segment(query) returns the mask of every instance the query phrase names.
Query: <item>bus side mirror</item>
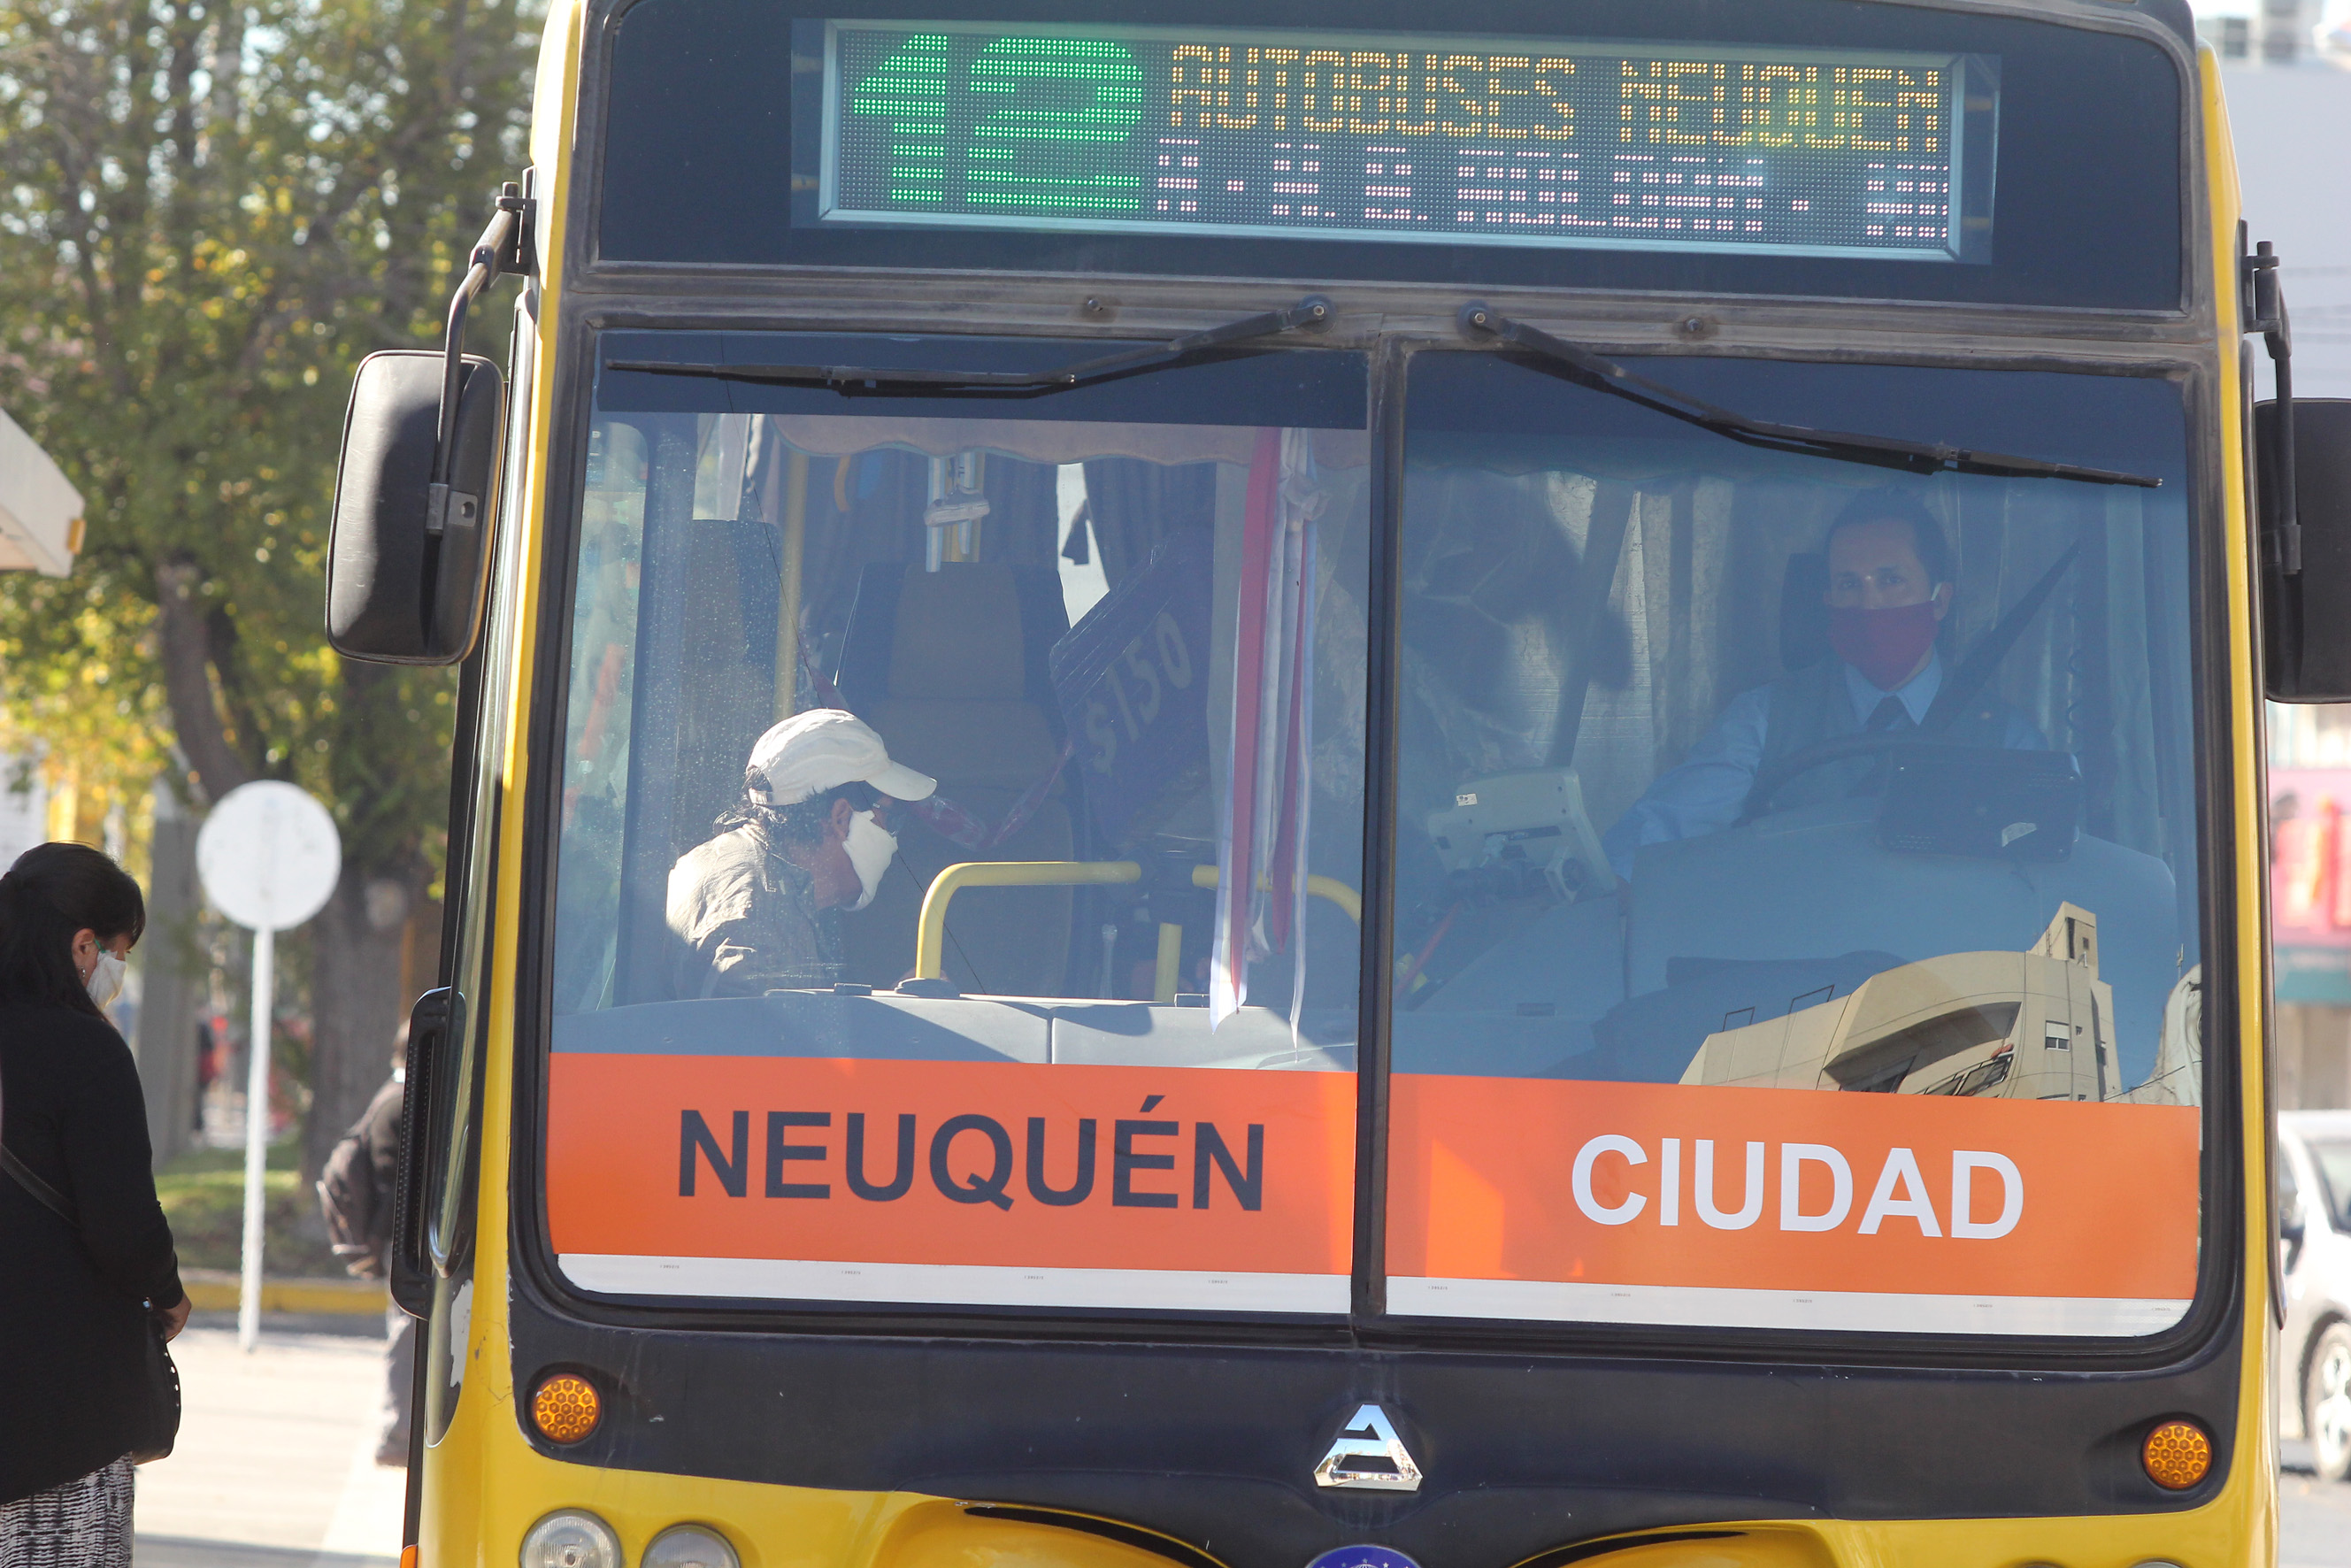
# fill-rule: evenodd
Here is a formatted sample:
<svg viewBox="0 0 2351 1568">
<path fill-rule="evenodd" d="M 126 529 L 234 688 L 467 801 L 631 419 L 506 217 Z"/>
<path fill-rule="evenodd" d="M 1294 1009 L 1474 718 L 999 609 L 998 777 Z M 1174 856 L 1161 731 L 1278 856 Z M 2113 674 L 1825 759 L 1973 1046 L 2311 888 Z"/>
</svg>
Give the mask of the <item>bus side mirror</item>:
<svg viewBox="0 0 2351 1568">
<path fill-rule="evenodd" d="M 391 350 L 371 354 L 360 365 L 349 406 L 336 488 L 328 567 L 327 628 L 330 643 L 340 654 L 368 662 L 432 665 L 459 663 L 472 651 L 482 617 L 501 439 L 503 384 L 495 364 L 475 355 L 463 358 L 444 501 L 434 494 L 434 472 L 445 361 L 441 350 Z"/>
<path fill-rule="evenodd" d="M 2297 544 L 2280 536 L 2275 501 L 2280 429 L 2275 402 L 2264 402 L 2255 407 L 2255 459 L 2262 550 L 2258 565 L 2263 615 L 2262 634 L 2266 691 L 2271 700 L 2291 703 L 2351 703 L 2351 400 L 2294 398 L 2291 404 Z M 2298 553 L 2300 571 L 2288 570 Z"/>
</svg>

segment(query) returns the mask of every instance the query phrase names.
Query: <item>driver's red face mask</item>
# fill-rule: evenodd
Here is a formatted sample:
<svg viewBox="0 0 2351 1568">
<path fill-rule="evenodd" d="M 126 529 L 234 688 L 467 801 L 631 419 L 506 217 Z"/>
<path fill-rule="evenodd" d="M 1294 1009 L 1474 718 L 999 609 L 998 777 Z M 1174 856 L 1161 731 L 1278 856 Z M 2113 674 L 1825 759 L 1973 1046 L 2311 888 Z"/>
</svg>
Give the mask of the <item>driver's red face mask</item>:
<svg viewBox="0 0 2351 1568">
<path fill-rule="evenodd" d="M 1828 637 L 1835 653 L 1881 691 L 1891 692 L 1906 683 L 1920 665 L 1933 642 L 1938 623 L 1933 599 L 1890 608 L 1831 607 L 1828 611 Z"/>
</svg>

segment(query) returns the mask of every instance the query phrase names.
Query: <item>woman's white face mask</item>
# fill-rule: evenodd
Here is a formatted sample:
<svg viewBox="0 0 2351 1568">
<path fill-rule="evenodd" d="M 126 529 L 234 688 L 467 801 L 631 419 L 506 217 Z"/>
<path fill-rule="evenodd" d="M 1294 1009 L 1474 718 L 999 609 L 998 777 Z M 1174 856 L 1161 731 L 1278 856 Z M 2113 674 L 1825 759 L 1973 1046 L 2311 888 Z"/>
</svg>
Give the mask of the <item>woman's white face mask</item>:
<svg viewBox="0 0 2351 1568">
<path fill-rule="evenodd" d="M 871 904 L 878 892 L 883 877 L 897 850 L 897 837 L 881 827 L 871 810 L 854 814 L 842 845 L 861 882 L 862 894 L 851 909 L 862 910 Z"/>
<path fill-rule="evenodd" d="M 92 967 L 84 979 L 85 987 L 95 1005 L 101 1009 L 110 1005 L 121 992 L 127 974 L 127 960 L 101 948 Z"/>
</svg>

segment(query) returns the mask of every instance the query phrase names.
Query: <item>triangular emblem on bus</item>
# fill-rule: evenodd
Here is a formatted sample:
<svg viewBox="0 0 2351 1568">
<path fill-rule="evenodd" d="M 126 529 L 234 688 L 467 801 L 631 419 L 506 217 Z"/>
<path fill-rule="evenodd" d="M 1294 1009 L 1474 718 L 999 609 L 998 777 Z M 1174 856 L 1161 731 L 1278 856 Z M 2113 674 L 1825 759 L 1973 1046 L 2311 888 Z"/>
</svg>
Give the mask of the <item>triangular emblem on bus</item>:
<svg viewBox="0 0 2351 1568">
<path fill-rule="evenodd" d="M 1380 1406 L 1365 1403 L 1343 1427 L 1313 1472 L 1317 1485 L 1326 1488 L 1416 1492 L 1421 1485 L 1422 1472 Z"/>
</svg>

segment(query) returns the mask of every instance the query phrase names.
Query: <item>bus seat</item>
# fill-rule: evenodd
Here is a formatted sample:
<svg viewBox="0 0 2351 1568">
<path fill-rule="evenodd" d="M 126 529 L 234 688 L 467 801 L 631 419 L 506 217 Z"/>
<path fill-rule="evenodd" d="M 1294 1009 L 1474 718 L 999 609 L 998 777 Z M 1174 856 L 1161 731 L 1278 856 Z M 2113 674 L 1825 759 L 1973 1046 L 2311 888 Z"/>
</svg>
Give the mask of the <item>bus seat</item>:
<svg viewBox="0 0 2351 1568">
<path fill-rule="evenodd" d="M 881 735 L 893 758 L 938 779 L 940 794 L 989 826 L 1000 821 L 1032 783 L 1052 771 L 1061 749 L 1044 685 L 1044 654 L 1067 629 L 1057 580 L 1050 571 L 1025 572 L 997 563 L 947 563 L 935 572 L 892 562 L 867 567 L 844 642 L 840 684 L 843 697 Z M 870 906 L 844 922 L 846 973 L 853 979 L 887 987 L 912 965 L 916 916 L 930 878 L 946 864 L 968 859 L 1053 860 L 1074 858 L 1075 833 L 1061 782 L 1013 836 L 983 854 L 964 849 L 917 822 L 902 824 L 900 862 Z M 1018 995 L 1061 995 L 1069 965 L 1073 891 L 1050 887 L 977 890 L 957 899 L 949 917 L 946 977 L 967 990 Z M 1051 585 L 1050 599 L 1022 580 L 1032 576 Z"/>
<path fill-rule="evenodd" d="M 851 707 L 887 697 L 902 657 L 913 674 L 930 664 L 934 695 L 1020 695 L 1053 713 L 1049 659 L 1052 647 L 1070 630 L 1059 575 L 1052 567 L 1018 567 L 997 562 L 944 564 L 935 574 L 898 561 L 876 561 L 863 567 L 844 634 L 834 683 Z M 963 670 L 976 688 L 943 689 L 936 685 L 935 643 L 958 638 L 989 644 L 987 658 Z M 902 647 L 898 635 L 901 607 L 911 603 L 924 627 Z M 1018 692 L 1005 691 L 1004 675 L 1018 670 Z M 1017 645 L 1017 664 L 1008 664 L 1002 643 Z"/>
</svg>

